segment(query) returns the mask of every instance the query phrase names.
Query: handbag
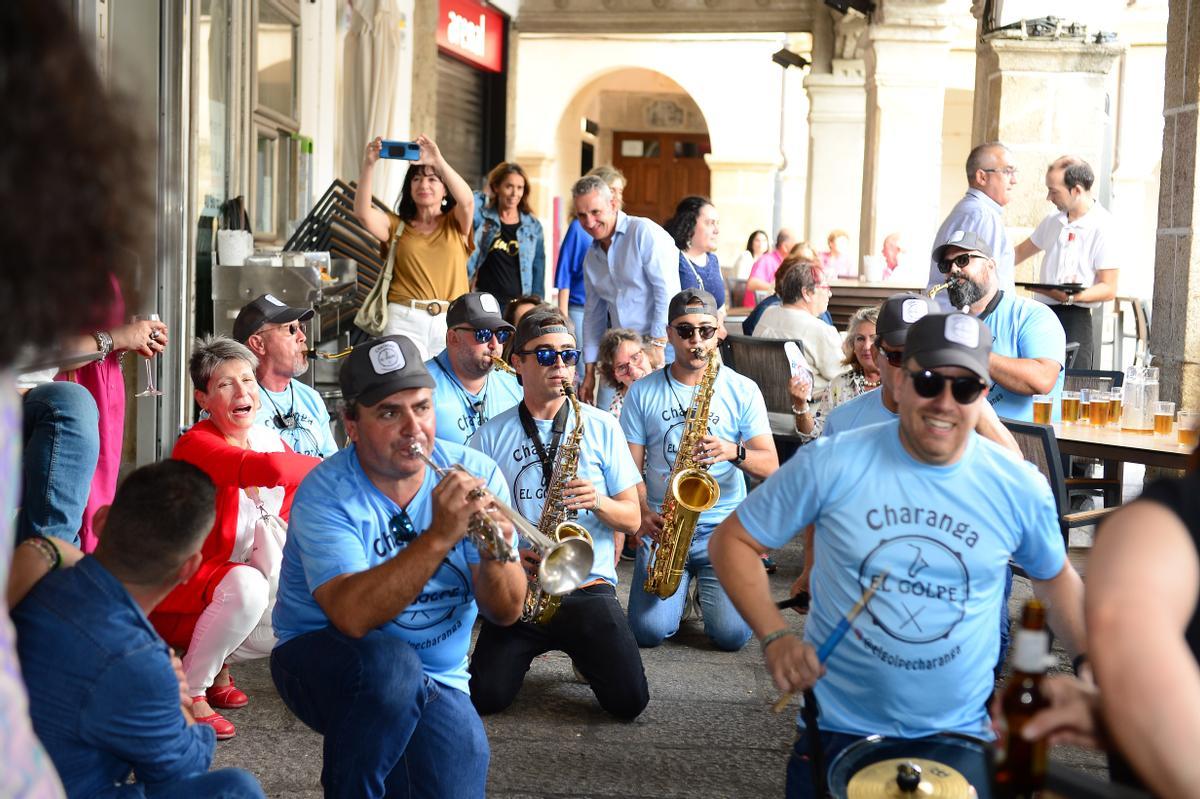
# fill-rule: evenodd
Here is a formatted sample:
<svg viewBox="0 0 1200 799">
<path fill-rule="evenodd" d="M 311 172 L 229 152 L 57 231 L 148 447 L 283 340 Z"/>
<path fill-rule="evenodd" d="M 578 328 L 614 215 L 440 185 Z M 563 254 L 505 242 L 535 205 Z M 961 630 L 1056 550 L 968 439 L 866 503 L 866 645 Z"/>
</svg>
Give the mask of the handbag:
<svg viewBox="0 0 1200 799">
<path fill-rule="evenodd" d="M 247 563 L 252 567 L 261 572 L 269 583 L 269 606 L 273 605 L 277 592 L 284 545 L 287 537 L 287 525 L 280 517 L 267 511 L 260 498 L 257 488 L 251 487 L 245 489 L 245 493 L 257 507 L 260 517 L 255 523 L 253 544 Z"/>
<path fill-rule="evenodd" d="M 396 244 L 404 228 L 404 221 L 398 221 L 395 232 L 389 243 L 387 257 L 378 279 L 367 295 L 355 316 L 354 324 L 372 336 L 381 336 L 386 330 L 388 319 L 388 295 L 396 254 Z"/>
</svg>

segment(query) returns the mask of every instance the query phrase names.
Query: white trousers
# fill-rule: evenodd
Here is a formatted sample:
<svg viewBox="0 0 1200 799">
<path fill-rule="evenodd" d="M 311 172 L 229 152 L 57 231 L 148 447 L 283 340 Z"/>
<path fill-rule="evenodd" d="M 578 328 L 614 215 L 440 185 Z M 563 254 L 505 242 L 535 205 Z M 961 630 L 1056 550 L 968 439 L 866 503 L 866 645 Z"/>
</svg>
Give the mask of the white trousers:
<svg viewBox="0 0 1200 799">
<path fill-rule="evenodd" d="M 231 569 L 215 587 L 212 600 L 199 617 L 189 646 L 182 661 L 189 688 L 193 696 L 203 696 L 225 663 L 234 663 L 268 656 L 275 643 L 270 617 L 268 581 L 261 572 L 249 566 L 239 565 Z"/>
<path fill-rule="evenodd" d="M 388 319 L 383 335 L 403 335 L 410 338 L 416 345 L 424 361 L 435 356 L 445 349 L 447 326 L 445 311 L 437 315 L 431 315 L 423 308 L 416 308 L 395 303 L 388 303 Z"/>
</svg>

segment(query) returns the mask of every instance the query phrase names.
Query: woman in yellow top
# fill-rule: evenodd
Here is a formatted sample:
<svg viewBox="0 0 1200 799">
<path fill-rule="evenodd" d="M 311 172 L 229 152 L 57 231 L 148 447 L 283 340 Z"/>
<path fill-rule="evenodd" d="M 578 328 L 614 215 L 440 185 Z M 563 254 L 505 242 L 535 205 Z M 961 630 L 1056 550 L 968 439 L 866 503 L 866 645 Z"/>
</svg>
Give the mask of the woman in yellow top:
<svg viewBox="0 0 1200 799">
<path fill-rule="evenodd" d="M 384 258 L 401 223 L 400 234 L 394 241 L 396 251 L 388 296 L 388 320 L 383 335 L 403 334 L 412 340 L 427 360 L 445 348 L 446 327 L 445 314 L 449 301 L 469 291 L 466 264 L 473 245 L 471 229 L 475 202 L 467 182 L 447 163 L 434 141 L 423 135 L 415 138 L 421 156 L 408 167 L 395 213 L 381 211 L 371 205 L 373 168 L 380 157 L 382 138 L 376 137 L 366 147 L 354 205 L 354 215 L 371 234 L 382 241 Z"/>
</svg>

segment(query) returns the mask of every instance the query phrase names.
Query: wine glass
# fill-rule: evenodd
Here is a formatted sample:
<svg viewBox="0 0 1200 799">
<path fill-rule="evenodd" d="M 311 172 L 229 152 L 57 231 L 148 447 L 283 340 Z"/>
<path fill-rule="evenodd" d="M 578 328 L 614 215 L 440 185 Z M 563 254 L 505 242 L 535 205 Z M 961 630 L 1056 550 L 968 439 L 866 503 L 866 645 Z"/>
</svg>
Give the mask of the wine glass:
<svg viewBox="0 0 1200 799">
<path fill-rule="evenodd" d="M 145 359 L 147 379 L 146 388 L 134 396 L 141 398 L 146 397 L 160 396 L 164 393 L 156 388 L 154 372 L 153 356 Z M 145 321 L 156 322 L 162 321 L 157 313 L 151 313 L 149 314 L 139 314 L 132 317 L 132 322 L 141 322 Z"/>
</svg>

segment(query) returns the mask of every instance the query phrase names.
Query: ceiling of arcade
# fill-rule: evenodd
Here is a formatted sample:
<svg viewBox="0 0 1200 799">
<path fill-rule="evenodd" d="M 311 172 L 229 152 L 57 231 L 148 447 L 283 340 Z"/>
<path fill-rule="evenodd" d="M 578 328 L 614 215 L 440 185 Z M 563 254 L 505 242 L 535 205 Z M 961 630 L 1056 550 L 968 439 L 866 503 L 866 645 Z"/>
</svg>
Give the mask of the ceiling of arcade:
<svg viewBox="0 0 1200 799">
<path fill-rule="evenodd" d="M 655 33 L 812 31 L 814 11 L 822 6 L 821 0 L 521 0 L 519 26 L 522 33 L 583 33 L 592 35 L 622 33 Z"/>
</svg>

